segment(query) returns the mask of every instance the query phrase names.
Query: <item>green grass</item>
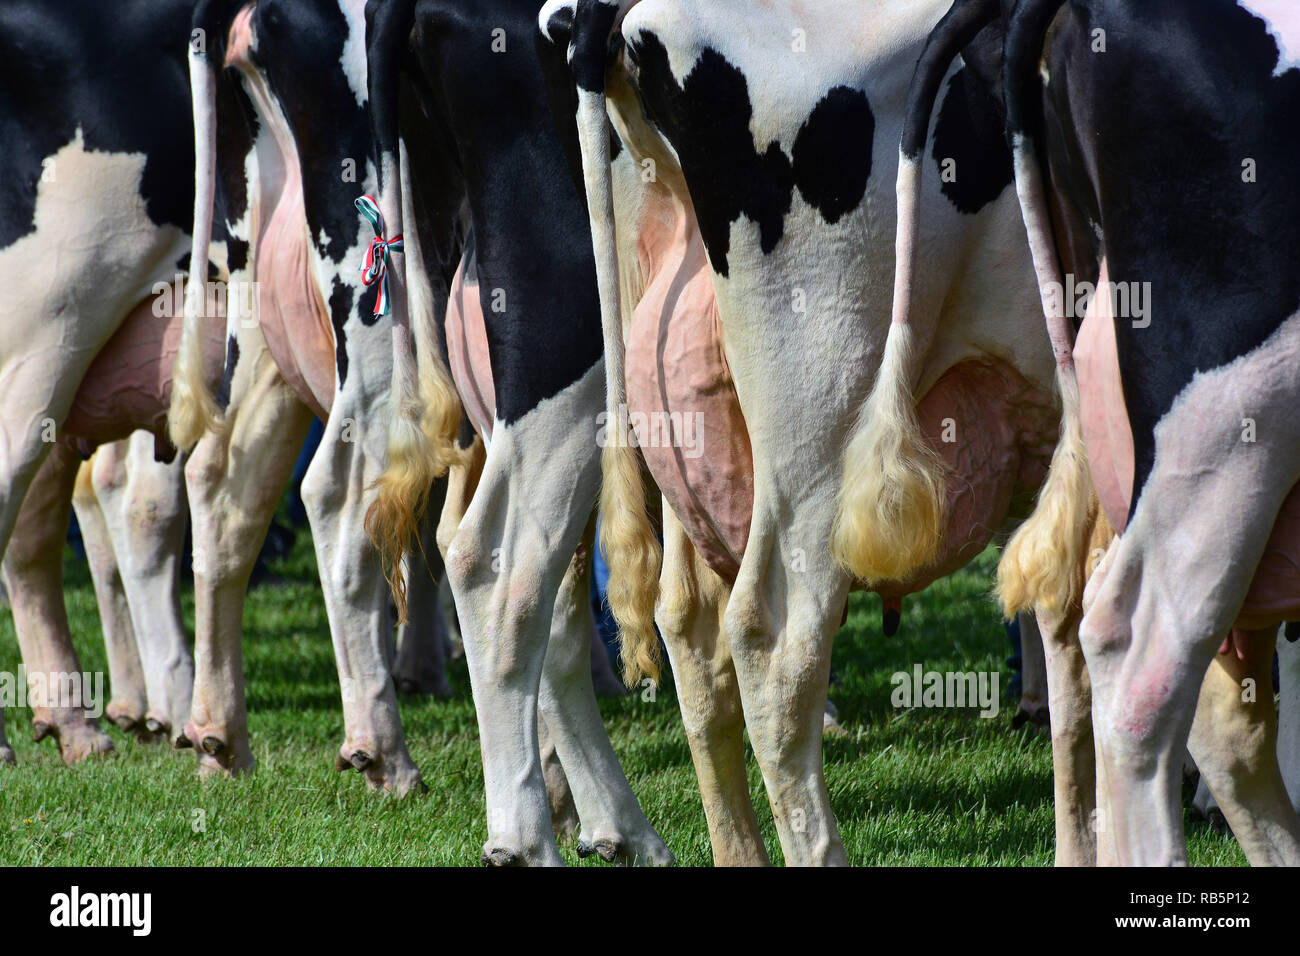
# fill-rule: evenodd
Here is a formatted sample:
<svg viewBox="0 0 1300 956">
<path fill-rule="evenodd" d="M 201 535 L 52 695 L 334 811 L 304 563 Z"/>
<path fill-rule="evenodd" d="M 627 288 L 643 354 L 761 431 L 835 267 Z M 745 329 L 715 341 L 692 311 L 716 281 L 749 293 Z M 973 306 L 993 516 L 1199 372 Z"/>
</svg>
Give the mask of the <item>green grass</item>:
<svg viewBox="0 0 1300 956">
<path fill-rule="evenodd" d="M 401 802 L 367 790 L 359 774 L 335 772 L 332 759 L 342 738 L 341 710 L 327 623 L 308 536 L 302 534 L 289 556 L 271 566 L 279 582 L 252 590 L 245 613 L 245 647 L 252 746 L 260 768 L 251 778 L 199 782 L 192 754 L 134 742 L 112 728 L 117 756 L 64 768 L 52 743 L 31 744 L 29 711 L 7 711 L 8 734 L 20 766 L 0 769 L 0 865 L 475 865 L 486 833 L 476 725 L 463 660 L 453 663 L 454 701 L 402 700 L 402 716 L 410 748 L 431 791 Z M 890 704 L 890 675 L 920 662 L 934 670 L 1001 670 L 1009 648 L 989 594 L 994 557 L 988 552 L 970 568 L 907 602 L 899 635 L 882 636 L 878 598 L 856 594 L 834 650 L 835 699 L 848 735 L 826 741 L 825 756 L 831 799 L 851 863 L 878 865 L 1048 865 L 1052 859 L 1053 822 L 1049 741 L 1010 728 L 1011 706 L 987 721 L 968 711 L 896 711 Z M 710 854 L 705 821 L 674 694 L 666 687 L 652 703 L 636 697 L 600 703 L 614 744 L 648 817 L 684 865 L 708 865 Z M 84 670 L 107 669 L 86 565 L 67 553 L 66 599 Z M 1193 864 L 1244 864 L 1236 842 L 1198 823 L 1188 823 Z M 770 853 L 781 858 L 752 754 L 749 778 Z M 19 659 L 11 616 L 0 611 L 0 670 L 15 670 Z M 191 624 L 193 603 L 187 588 L 184 608 Z M 562 848 L 570 863 L 580 862 L 571 847 Z"/>
</svg>

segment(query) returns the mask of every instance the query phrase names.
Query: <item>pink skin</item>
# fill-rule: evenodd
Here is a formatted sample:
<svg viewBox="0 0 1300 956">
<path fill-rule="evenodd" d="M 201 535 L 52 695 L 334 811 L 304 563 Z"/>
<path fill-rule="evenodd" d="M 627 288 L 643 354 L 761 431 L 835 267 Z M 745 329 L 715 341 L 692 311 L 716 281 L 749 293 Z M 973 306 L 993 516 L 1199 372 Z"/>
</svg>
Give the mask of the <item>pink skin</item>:
<svg viewBox="0 0 1300 956">
<path fill-rule="evenodd" d="M 258 240 L 255 277 L 259 323 L 268 348 L 283 378 L 317 417 L 325 421 L 334 399 L 335 373 L 332 323 L 315 274 L 305 212 L 300 170 L 290 132 L 283 122 L 272 122 L 267 125 L 285 159 L 283 177 L 274 209 Z M 252 18 L 256 6 L 251 3 L 239 12 L 231 26 L 225 65 L 256 71 L 251 64 Z"/>
<path fill-rule="evenodd" d="M 256 276 L 260 326 L 268 348 L 286 382 L 319 419 L 326 420 L 333 401 L 336 374 L 331 322 L 313 268 L 298 164 L 291 162 L 271 220 L 259 239 Z"/>
<path fill-rule="evenodd" d="M 87 447 L 122 439 L 137 429 L 145 429 L 160 437 L 166 436 L 166 418 L 170 401 L 172 374 L 183 322 L 184 284 L 180 295 L 171 287 L 172 308 L 155 315 L 155 298 L 144 299 L 130 313 L 95 358 L 82 381 L 65 424 L 65 430 Z M 203 325 L 207 337 L 204 342 L 205 372 L 210 386 L 221 381 L 223 358 L 223 322 L 215 321 Z"/>
<path fill-rule="evenodd" d="M 679 207 L 657 195 L 646 203 L 639 225 L 639 250 L 645 270 L 653 277 L 635 311 L 627 341 L 626 368 L 628 411 L 669 421 L 667 413 L 676 415 L 692 448 L 680 439 L 664 443 L 665 433 L 638 436 L 647 465 L 667 501 L 710 568 L 728 582 L 734 582 L 747 541 L 753 506 L 753 464 L 749 438 L 722 348 L 721 331 L 706 253 L 693 217 L 681 215 Z"/>
<path fill-rule="evenodd" d="M 481 435 L 490 436 L 495 415 L 495 394 L 475 259 L 471 256 L 462 259 L 453 278 L 445 324 L 450 370 L 470 421 Z"/>
<path fill-rule="evenodd" d="M 1121 534 L 1129 517 L 1134 470 L 1134 446 L 1120 379 L 1114 329 L 1115 318 L 1106 295 L 1095 295 L 1089 305 L 1074 350 L 1082 400 L 1082 426 L 1091 472 L 1103 512 Z M 1236 631 L 1265 630 L 1300 614 L 1300 486 L 1295 487 L 1283 503 L 1236 624 Z M 1097 286 L 1109 281 L 1108 264 L 1103 259 Z M 1223 644 L 1223 653 L 1231 648 L 1234 637 L 1230 635 Z"/>
</svg>

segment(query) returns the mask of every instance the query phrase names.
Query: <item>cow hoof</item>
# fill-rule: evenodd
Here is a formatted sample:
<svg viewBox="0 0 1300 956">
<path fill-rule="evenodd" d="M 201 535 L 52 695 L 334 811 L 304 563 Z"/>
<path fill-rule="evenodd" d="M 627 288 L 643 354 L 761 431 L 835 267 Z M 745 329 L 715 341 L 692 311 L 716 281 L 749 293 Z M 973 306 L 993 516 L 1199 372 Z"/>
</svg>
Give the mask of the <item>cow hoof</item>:
<svg viewBox="0 0 1300 956">
<path fill-rule="evenodd" d="M 182 731 L 176 734 L 173 741 L 173 747 L 178 750 L 193 749 L 193 743 L 185 733 Z"/>
<path fill-rule="evenodd" d="M 51 729 L 50 733 L 54 735 L 58 742 L 62 758 L 67 765 L 73 765 L 94 756 L 115 754 L 115 749 L 112 739 L 93 722 L 86 722 Z"/>
<path fill-rule="evenodd" d="M 0 766 L 11 766 L 16 765 L 16 756 L 14 750 L 6 744 L 0 747 Z"/>
<path fill-rule="evenodd" d="M 228 740 L 210 728 L 201 729 L 190 723 L 183 731 L 198 755 L 200 776 L 234 776 L 254 771 L 256 764 L 245 739 Z"/>
<path fill-rule="evenodd" d="M 357 750 L 352 755 L 350 759 L 351 764 L 358 772 L 363 772 L 374 763 L 373 757 L 368 753 L 362 750 Z"/>
<path fill-rule="evenodd" d="M 622 848 L 616 841 L 603 839 L 589 843 L 582 841 L 578 842 L 577 851 L 580 857 L 585 858 L 594 854 L 607 863 L 614 863 L 622 857 Z"/>
<path fill-rule="evenodd" d="M 359 746 L 344 742 L 335 756 L 335 766 L 340 771 L 355 770 L 362 774 L 369 789 L 386 793 L 398 797 L 428 792 L 418 768 L 410 758 L 404 746 L 400 742 L 394 745 L 382 745 L 377 741 L 367 738 Z"/>
<path fill-rule="evenodd" d="M 627 866 L 667 866 L 674 862 L 673 854 L 653 831 L 647 838 L 636 843 L 610 838 L 599 838 L 591 841 L 580 839 L 576 848 L 579 857 L 586 858 L 595 855 L 604 862 Z"/>
<path fill-rule="evenodd" d="M 523 859 L 519 854 L 511 850 L 503 848 L 495 848 L 483 851 L 480 862 L 482 867 L 517 867 L 523 865 Z"/>
<path fill-rule="evenodd" d="M 1031 711 L 1022 708 L 1018 710 L 1012 721 L 1012 729 L 1017 730 L 1027 726 L 1040 735 L 1050 736 L 1050 712 L 1044 709 Z"/>
<path fill-rule="evenodd" d="M 423 692 L 420 683 L 415 679 L 408 677 L 395 677 L 394 679 L 397 691 L 400 695 L 407 696 L 422 696 Z"/>
<path fill-rule="evenodd" d="M 38 744 L 54 733 L 54 729 L 53 725 L 43 722 L 33 722 L 33 742 Z"/>
<path fill-rule="evenodd" d="M 162 735 L 167 733 L 170 729 L 167 724 L 154 717 L 148 717 L 145 722 L 145 726 L 149 733 L 157 735 Z"/>
<path fill-rule="evenodd" d="M 135 732 L 140 725 L 138 719 L 126 714 L 120 714 L 113 718 L 113 722 L 123 733 L 130 734 Z"/>
</svg>

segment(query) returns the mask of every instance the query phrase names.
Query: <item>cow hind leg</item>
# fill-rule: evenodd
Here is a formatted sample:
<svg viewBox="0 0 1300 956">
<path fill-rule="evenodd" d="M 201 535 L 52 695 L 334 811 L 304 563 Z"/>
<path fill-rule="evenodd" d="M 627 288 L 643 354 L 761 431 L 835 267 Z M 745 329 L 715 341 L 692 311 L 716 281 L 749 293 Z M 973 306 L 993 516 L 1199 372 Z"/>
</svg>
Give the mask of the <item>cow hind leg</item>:
<svg viewBox="0 0 1300 956">
<path fill-rule="evenodd" d="M 481 438 L 475 434 L 465 447 L 465 452 L 449 467 L 445 498 L 437 526 L 436 537 L 438 550 L 445 564 L 448 551 L 477 489 L 486 459 L 486 450 Z M 571 788 L 562 766 L 553 738 L 539 711 L 539 749 L 548 803 L 551 809 L 552 828 L 558 838 L 566 838 L 577 834 L 580 826 Z M 455 626 L 457 643 L 464 647 L 457 620 L 449 576 L 445 576 L 438 594 L 439 603 L 444 605 L 444 617 L 450 631 Z M 443 601 L 444 590 L 452 600 Z"/>
<path fill-rule="evenodd" d="M 1276 756 L 1277 720 L 1273 702 L 1271 670 L 1275 633 L 1273 629 L 1251 632 L 1236 642 L 1242 657 L 1230 650 L 1216 655 L 1203 682 L 1188 746 L 1225 819 L 1252 865 L 1300 865 L 1300 823 L 1287 795 Z"/>
<path fill-rule="evenodd" d="M 1091 706 L 1091 686 L 1078 635 L 1080 613 L 1077 608 L 1065 614 L 1041 609 L 1037 613 L 1037 625 L 1041 634 L 1047 674 L 1047 688 L 1053 756 L 1054 807 L 1056 826 L 1056 849 L 1055 862 L 1057 866 L 1087 866 L 1095 864 L 1097 854 L 1095 828 L 1096 787 L 1096 767 Z"/>
<path fill-rule="evenodd" d="M 736 674 L 723 624 L 729 589 L 725 582 L 705 564 L 669 508 L 664 506 L 664 561 L 656 621 L 667 647 L 684 726 L 699 783 L 715 865 L 760 866 L 770 863 L 748 788 L 744 740 L 744 718 Z"/>
<path fill-rule="evenodd" d="M 1044 645 L 1045 637 L 1040 631 L 1039 622 L 1033 613 L 1020 612 L 1017 616 L 1019 626 L 1022 668 L 1022 692 L 1017 714 L 1012 723 L 1017 727 L 1028 723 L 1038 728 L 1050 728 L 1050 715 L 1048 677 Z"/>
<path fill-rule="evenodd" d="M 406 570 L 408 617 L 398 628 L 394 676 L 398 691 L 405 694 L 431 695 L 440 700 L 452 696 L 445 669 L 450 644 L 446 624 L 438 599 L 438 593 L 444 573 L 443 563 L 436 541 L 436 525 L 443 507 L 446 490 L 446 480 L 436 482 L 421 522 L 421 532 L 415 547 L 407 557 Z"/>
<path fill-rule="evenodd" d="M 242 655 L 242 616 L 248 580 L 277 502 L 287 482 L 313 415 L 276 371 L 268 352 L 260 354 L 255 375 L 237 408 L 228 409 L 225 429 L 204 435 L 184 467 L 193 528 L 195 607 L 195 677 L 192 711 L 185 733 L 195 747 L 202 775 L 250 772 L 255 764 L 249 744 Z"/>
<path fill-rule="evenodd" d="M 389 595 L 379 555 L 365 535 L 365 516 L 374 498 L 374 484 L 383 466 L 383 429 L 364 429 L 352 440 L 353 423 L 368 420 L 359 407 L 349 407 L 354 395 L 342 391 L 336 398 L 319 447 L 304 478 L 302 494 L 308 512 L 338 669 L 344 716 L 345 737 L 335 761 L 338 769 L 354 768 L 364 776 L 368 787 L 402 796 L 427 789 L 409 753 L 401 725 L 393 673 L 392 620 L 389 613 Z M 432 614 L 432 604 L 413 610 L 413 614 Z"/>
<path fill-rule="evenodd" d="M 29 697 L 32 705 L 34 736 L 37 741 L 53 736 L 66 763 L 73 764 L 91 755 L 113 751 L 112 740 L 101 731 L 93 711 L 101 701 L 89 700 L 69 628 L 63 593 L 62 563 L 64 542 L 70 518 L 72 493 L 79 463 L 76 454 L 61 442 L 50 450 L 26 496 L 2 563 L 17 635 L 29 680 L 35 679 L 37 686 Z"/>
<path fill-rule="evenodd" d="M 830 804 L 822 760 L 823 727 L 833 639 L 847 595 L 848 582 L 822 548 L 814 550 L 813 541 L 826 539 L 816 529 L 831 526 L 825 502 L 804 500 L 807 511 L 779 523 L 765 503 L 764 487 L 756 474 L 754 519 L 742 564 L 724 614 L 724 625 L 739 684 L 746 725 L 763 777 L 786 864 L 795 866 L 848 864 Z"/>
<path fill-rule="evenodd" d="M 496 428 L 478 487 L 446 550 L 447 572 L 455 594 L 480 731 L 487 801 L 488 837 L 481 860 L 487 865 L 561 865 L 540 761 L 537 716 L 542 673 L 557 595 L 595 504 L 599 471 L 592 435 L 583 425 L 601 404 L 603 372 L 598 364 L 575 384 L 532 409 L 518 421 Z M 573 767 L 566 766 L 581 813 L 583 805 Z M 586 645 L 581 645 L 582 670 L 589 671 Z M 550 727 L 559 744 L 564 729 Z"/>
<path fill-rule="evenodd" d="M 539 704 L 571 788 L 581 827 L 577 852 L 582 856 L 597 855 L 604 861 L 655 866 L 672 862 L 672 855 L 645 818 L 612 749 L 597 707 L 591 671 L 592 622 L 590 600 L 591 559 L 595 522 L 589 520 L 581 542 L 558 589 L 540 687 Z"/>
<path fill-rule="evenodd" d="M 176 746 L 188 746 L 183 730 L 190 717 L 195 664 L 180 610 L 179 573 L 188 516 L 183 463 L 179 457 L 169 464 L 154 460 L 154 436 L 139 430 L 126 441 L 125 482 L 97 466 L 92 479 L 112 537 L 146 684 L 148 707 L 145 724 L 150 733 L 162 735 Z"/>
<path fill-rule="evenodd" d="M 148 702 L 145 680 L 126 595 L 106 518 L 95 493 L 92 474 L 96 466 L 120 480 L 125 481 L 125 441 L 100 447 L 93 458 L 79 466 L 72 503 L 78 520 L 94 587 L 109 668 L 109 678 L 112 695 L 105 712 L 109 719 L 125 733 L 134 733 L 141 742 L 152 738 L 145 725 Z"/>
</svg>

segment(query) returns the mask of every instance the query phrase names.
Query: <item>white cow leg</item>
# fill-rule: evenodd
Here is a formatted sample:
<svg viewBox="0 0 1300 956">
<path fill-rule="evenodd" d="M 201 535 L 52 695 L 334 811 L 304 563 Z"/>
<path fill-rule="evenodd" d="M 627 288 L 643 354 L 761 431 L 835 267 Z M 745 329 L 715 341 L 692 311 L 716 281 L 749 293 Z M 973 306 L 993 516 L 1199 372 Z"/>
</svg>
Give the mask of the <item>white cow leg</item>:
<svg viewBox="0 0 1300 956">
<path fill-rule="evenodd" d="M 1216 654 L 1203 682 L 1188 747 L 1229 826 L 1252 865 L 1300 865 L 1300 824 L 1286 791 L 1276 757 L 1277 722 L 1272 693 L 1272 664 L 1275 628 L 1251 632 L 1244 642 L 1245 660 L 1239 659 L 1236 653 Z"/>
<path fill-rule="evenodd" d="M 1283 777 L 1293 808 L 1300 814 L 1300 641 L 1291 641 L 1281 635 L 1276 642 L 1280 676 L 1280 704 L 1278 742 L 1278 759 Z"/>
<path fill-rule="evenodd" d="M 2 563 L 16 631 L 29 682 L 36 680 L 38 692 L 28 696 L 33 710 L 34 737 L 38 742 L 50 735 L 57 740 L 64 762 L 73 764 L 91 755 L 113 751 L 112 740 L 100 730 L 97 718 L 86 711 L 105 702 L 90 699 L 81 679 L 82 669 L 72 641 L 63 596 L 62 564 L 64 543 L 70 519 L 72 494 L 79 463 L 76 453 L 61 443 L 54 445 L 28 491 Z"/>
<path fill-rule="evenodd" d="M 177 746 L 189 746 L 183 730 L 191 714 L 195 666 L 181 612 L 179 575 L 188 516 L 183 463 L 179 455 L 170 464 L 154 460 L 154 436 L 139 430 L 128 439 L 125 485 L 95 467 L 94 482 L 119 559 L 121 577 L 131 615 L 147 692 L 146 728 Z"/>
<path fill-rule="evenodd" d="M 453 465 L 448 472 L 445 498 L 437 526 L 436 536 L 439 553 L 445 563 L 450 546 L 477 489 L 486 459 L 486 450 L 481 438 L 476 435 L 469 442 L 463 463 Z M 577 834 L 580 825 L 572 792 L 550 732 L 539 723 L 539 752 L 552 820 L 552 829 L 558 837 L 566 838 L 571 834 Z M 444 623 L 455 614 L 454 595 L 450 607 L 444 614 Z M 447 591 L 451 591 L 450 577 L 444 576 L 443 583 Z M 463 647 L 463 637 L 457 632 L 458 641 Z M 443 601 L 441 587 L 438 602 Z"/>
<path fill-rule="evenodd" d="M 480 481 L 446 552 L 447 571 L 456 600 L 479 724 L 486 792 L 488 836 L 481 859 L 485 865 L 561 865 L 541 768 L 537 722 L 540 683 L 558 590 L 580 541 L 595 502 L 599 471 L 593 432 L 586 427 L 602 404 L 603 367 L 599 362 L 578 382 L 538 405 L 519 420 L 496 427 Z"/>
<path fill-rule="evenodd" d="M 338 769 L 354 768 L 363 774 L 369 787 L 401 795 L 425 789 L 418 769 L 408 751 L 401 725 L 393 674 L 394 652 L 388 590 L 379 555 L 365 534 L 365 514 L 374 498 L 373 486 L 382 469 L 385 428 L 357 426 L 368 419 L 350 405 L 350 392 L 336 396 L 321 442 L 303 481 L 302 494 L 308 513 L 339 675 L 346 734 L 335 761 Z M 412 613 L 430 613 L 432 601 L 429 608 L 412 608 Z"/>
<path fill-rule="evenodd" d="M 1020 635 L 1022 670 L 1021 698 L 1017 714 L 1014 720 L 1016 727 L 1028 722 L 1039 728 L 1050 728 L 1049 683 L 1043 636 L 1038 621 L 1033 613 L 1023 612 L 1017 616 Z"/>
<path fill-rule="evenodd" d="M 203 436 L 184 467 L 193 527 L 195 607 L 195 678 L 191 719 L 185 730 L 198 755 L 201 774 L 233 774 L 252 770 L 255 764 L 249 744 L 242 658 L 242 614 L 248 580 L 276 505 L 290 475 L 312 415 L 280 376 L 268 352 L 255 355 L 257 366 L 248 390 L 241 393 L 239 406 L 228 410 L 225 430 Z"/>
<path fill-rule="evenodd" d="M 1096 767 L 1091 706 L 1091 685 L 1078 634 L 1080 615 L 1078 609 L 1063 615 L 1038 609 L 1035 631 L 1040 633 L 1045 662 L 1052 743 L 1056 848 L 1055 862 L 1057 866 L 1089 866 L 1096 864 Z M 1023 619 L 1030 615 L 1022 615 L 1022 642 L 1024 638 Z"/>
<path fill-rule="evenodd" d="M 443 510 L 447 481 L 441 480 L 436 483 L 421 522 L 421 532 L 417 545 L 407 557 L 406 582 L 409 613 L 405 622 L 399 626 L 396 640 L 397 650 L 394 667 L 394 680 L 400 693 L 431 695 L 439 699 L 451 697 L 451 689 L 447 679 L 446 666 L 450 643 L 446 623 L 437 597 L 444 569 L 436 538 L 437 523 Z"/>
<path fill-rule="evenodd" d="M 664 505 L 664 562 L 655 620 L 669 652 L 680 709 L 708 824 L 714 864 L 720 866 L 761 866 L 769 863 L 748 786 L 744 739 L 744 717 L 737 679 L 723 623 L 729 592 L 727 584 L 705 564 L 669 507 Z"/>
<path fill-rule="evenodd" d="M 741 567 L 723 618 L 754 753 L 761 769 L 786 864 L 795 866 L 848 864 L 829 801 L 822 760 L 823 729 L 832 643 L 848 593 L 848 582 L 827 550 L 833 508 L 826 502 L 802 501 L 805 511 L 776 522 L 776 503 L 765 500 L 771 479 L 756 473 L 754 517 Z"/>
<path fill-rule="evenodd" d="M 95 591 L 109 669 L 109 679 L 112 696 L 104 712 L 124 733 L 134 733 L 141 742 L 152 738 L 144 725 L 148 702 L 144 675 L 130 615 L 130 611 L 108 525 L 93 486 L 93 470 L 99 466 L 124 482 L 126 441 L 100 446 L 93 458 L 79 466 L 72 504 L 78 521 Z"/>
<path fill-rule="evenodd" d="M 539 704 L 571 788 L 581 827 L 577 852 L 583 856 L 595 854 L 605 861 L 639 865 L 671 864 L 673 856 L 647 821 L 627 781 L 605 731 L 595 697 L 591 671 L 592 621 L 590 607 L 591 559 L 595 525 L 594 518 L 588 522 L 580 544 L 557 591 L 540 687 Z"/>
</svg>

